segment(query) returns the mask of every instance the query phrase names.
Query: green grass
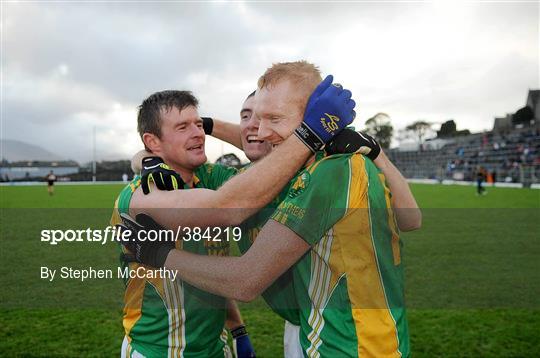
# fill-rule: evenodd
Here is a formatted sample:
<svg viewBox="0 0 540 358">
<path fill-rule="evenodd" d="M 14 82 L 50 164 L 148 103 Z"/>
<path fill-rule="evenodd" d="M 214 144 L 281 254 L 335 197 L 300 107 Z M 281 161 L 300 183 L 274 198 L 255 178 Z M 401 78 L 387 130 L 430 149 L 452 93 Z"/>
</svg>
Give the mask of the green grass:
<svg viewBox="0 0 540 358">
<path fill-rule="evenodd" d="M 413 191 L 423 211 L 423 230 L 402 235 L 409 322 L 413 355 L 422 357 L 445 356 L 474 357 L 540 356 L 540 307 L 537 300 L 540 295 L 540 190 L 489 188 L 486 196 L 475 196 L 475 187 L 427 185 L 413 185 Z M 18 187 L 0 187 L 0 280 L 2 287 L 0 294 L 0 356 L 117 356 L 123 336 L 121 324 L 121 305 L 123 286 L 119 280 L 97 280 L 80 283 L 59 279 L 52 284 L 38 278 L 41 258 L 45 258 L 49 266 L 71 265 L 76 266 L 116 267 L 118 254 L 116 245 L 77 244 L 52 246 L 39 242 L 39 232 L 44 228 L 102 228 L 107 225 L 115 197 L 121 189 L 121 185 L 95 185 L 67 186 L 58 185 L 54 196 L 49 197 L 44 186 Z M 259 301 L 241 307 L 259 357 L 274 357 L 282 355 L 283 322 Z"/>
</svg>

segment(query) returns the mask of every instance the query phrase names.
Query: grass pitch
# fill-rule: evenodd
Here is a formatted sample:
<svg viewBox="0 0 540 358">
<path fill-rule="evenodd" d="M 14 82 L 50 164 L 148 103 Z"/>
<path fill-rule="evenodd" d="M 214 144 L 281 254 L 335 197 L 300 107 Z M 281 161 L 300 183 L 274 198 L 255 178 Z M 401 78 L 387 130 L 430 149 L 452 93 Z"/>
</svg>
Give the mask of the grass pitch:
<svg viewBox="0 0 540 358">
<path fill-rule="evenodd" d="M 422 357 L 443 356 L 485 356 L 502 357 L 540 356 L 540 307 L 538 303 L 540 292 L 540 190 L 489 188 L 486 196 L 475 196 L 475 187 L 427 185 L 413 185 L 413 191 L 424 213 L 423 228 L 418 232 L 402 234 L 409 323 L 413 355 Z M 123 286 L 120 280 L 91 281 L 80 284 L 58 280 L 50 284 L 39 279 L 38 264 L 75 266 L 84 259 L 96 265 L 115 267 L 117 263 L 117 248 L 112 245 L 78 245 L 52 246 L 39 242 L 39 230 L 50 227 L 67 228 L 77 223 L 98 228 L 106 226 L 120 185 L 58 185 L 54 196 L 49 197 L 44 186 L 16 187 L 0 187 L 0 278 L 2 285 L 0 296 L 0 356 L 118 356 L 123 334 L 121 323 L 121 305 Z M 283 321 L 258 301 L 240 306 L 258 355 L 262 357 L 282 356 Z"/>
</svg>

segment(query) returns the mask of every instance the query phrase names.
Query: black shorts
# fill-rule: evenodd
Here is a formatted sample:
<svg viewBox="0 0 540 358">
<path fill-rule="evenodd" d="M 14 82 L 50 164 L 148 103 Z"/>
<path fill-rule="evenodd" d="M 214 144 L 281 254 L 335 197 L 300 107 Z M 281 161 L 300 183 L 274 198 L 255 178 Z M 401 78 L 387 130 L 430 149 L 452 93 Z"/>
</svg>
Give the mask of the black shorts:
<svg viewBox="0 0 540 358">
<path fill-rule="evenodd" d="M 54 185 L 54 181 L 50 180 L 48 182 L 48 186 L 53 186 Z"/>
</svg>

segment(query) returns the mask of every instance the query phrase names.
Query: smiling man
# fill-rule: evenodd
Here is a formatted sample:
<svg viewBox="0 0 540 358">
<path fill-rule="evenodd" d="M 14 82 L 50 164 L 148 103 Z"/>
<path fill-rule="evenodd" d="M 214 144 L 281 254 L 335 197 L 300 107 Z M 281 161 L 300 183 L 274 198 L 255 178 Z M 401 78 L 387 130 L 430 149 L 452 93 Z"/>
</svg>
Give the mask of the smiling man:
<svg viewBox="0 0 540 358">
<path fill-rule="evenodd" d="M 305 143 L 320 143 L 320 137 L 330 140 L 342 128 L 352 121 L 354 104 L 346 92 L 331 85 L 331 76 L 329 81 L 320 84 L 316 97 L 317 104 L 309 114 L 300 118 L 302 134 L 293 137 L 279 150 L 221 186 L 233 174 L 231 169 L 205 164 L 203 123 L 197 111 L 198 101 L 189 91 L 164 91 L 156 93 L 145 100 L 139 108 L 138 129 L 146 149 L 163 159 L 175 172 L 170 178 L 179 188 L 192 189 L 169 192 L 152 191 L 148 196 L 141 193 L 150 189 L 147 181 L 135 180 L 122 191 L 116 203 L 111 224 L 119 224 L 121 215 L 136 214 L 144 209 L 158 215 L 164 223 L 173 222 L 173 226 L 215 226 L 239 224 L 274 198 L 307 158 L 313 148 Z M 126 335 L 122 351 L 124 355 L 204 357 L 221 357 L 227 355 L 226 346 L 221 335 L 225 324 L 225 300 L 179 280 L 171 280 L 165 277 L 150 278 L 127 280 L 123 323 Z M 135 269 L 142 264 L 155 267 L 163 265 L 168 247 L 203 255 L 225 256 L 228 251 L 228 241 L 195 240 L 181 241 L 158 248 L 156 255 L 146 256 L 140 249 L 124 247 L 123 264 Z M 342 118 L 341 128 L 331 133 L 324 133 L 318 119 L 326 112 L 338 113 Z M 144 164 L 153 169 L 161 167 L 163 163 L 154 158 Z M 279 172 L 272 177 L 260 178 L 261 173 L 277 168 Z M 206 208 L 212 210 L 207 216 L 192 208 Z M 141 253 L 150 261 L 141 262 L 140 257 Z M 294 155 L 285 157 L 287 151 L 294 151 Z M 238 210 L 219 210 L 225 208 L 238 208 Z M 248 192 L 244 191 L 247 186 L 253 188 Z"/>
<path fill-rule="evenodd" d="M 254 91 L 248 95 L 242 106 L 240 113 L 240 131 L 242 147 L 241 148 L 244 152 L 247 158 L 252 162 L 254 162 L 266 156 L 271 151 L 271 145 L 269 142 L 262 140 L 258 137 L 259 123 L 258 118 L 254 115 L 255 97 L 256 91 Z"/>
<path fill-rule="evenodd" d="M 207 291 L 245 301 L 254 299 L 292 266 L 292 277 L 301 328 L 300 339 L 304 354 L 310 356 L 409 356 L 408 332 L 404 304 L 400 244 L 389 192 L 385 184 L 384 178 L 374 164 L 358 153 L 330 156 L 318 151 L 310 158 L 292 181 L 281 203 L 261 230 L 253 244 L 242 257 L 205 257 L 178 250 L 169 250 L 164 266 L 176 270 L 184 280 Z M 255 97 L 255 112 L 260 121 L 258 138 L 270 142 L 274 147 L 271 155 L 283 148 L 298 124 L 298 119 L 313 103 L 307 98 L 320 80 L 320 73 L 313 65 L 302 62 L 274 64 L 259 80 L 259 88 Z M 332 128 L 338 119 L 325 112 L 320 121 L 325 128 Z M 131 227 L 135 226 L 127 217 L 125 223 Z M 141 243 L 141 250 L 152 250 Z"/>
</svg>

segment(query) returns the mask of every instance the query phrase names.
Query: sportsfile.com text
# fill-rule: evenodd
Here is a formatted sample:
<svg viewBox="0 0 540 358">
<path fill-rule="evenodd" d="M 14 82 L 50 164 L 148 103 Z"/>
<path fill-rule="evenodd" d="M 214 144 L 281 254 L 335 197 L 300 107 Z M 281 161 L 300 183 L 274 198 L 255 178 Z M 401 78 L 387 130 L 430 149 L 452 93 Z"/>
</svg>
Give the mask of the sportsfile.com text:
<svg viewBox="0 0 540 358">
<path fill-rule="evenodd" d="M 209 241 L 213 242 L 232 241 L 239 241 L 242 235 L 242 231 L 240 227 L 228 227 L 224 228 L 218 227 L 179 227 L 175 230 L 162 229 L 148 230 L 141 230 L 136 233 L 137 240 L 142 241 L 164 242 L 185 241 Z M 113 226 L 108 226 L 103 229 L 70 229 L 66 230 L 54 229 L 49 229 L 41 230 L 40 242 L 48 242 L 51 246 L 63 242 L 71 243 L 76 242 L 92 242 L 104 244 L 108 242 L 128 242 L 133 240 L 131 230 L 119 230 Z"/>
</svg>

